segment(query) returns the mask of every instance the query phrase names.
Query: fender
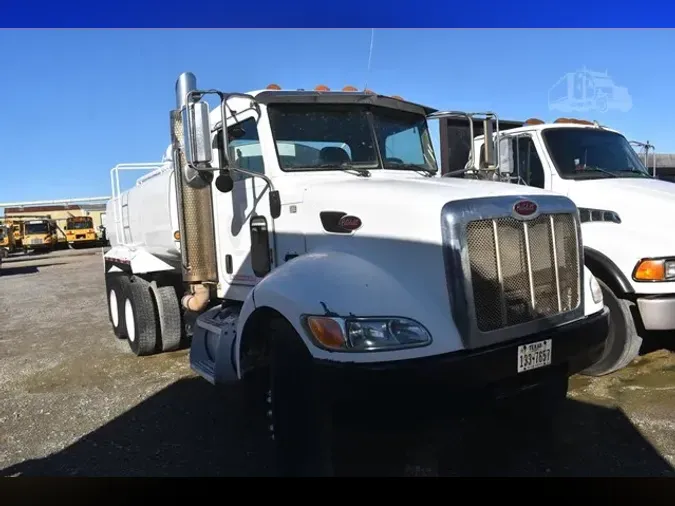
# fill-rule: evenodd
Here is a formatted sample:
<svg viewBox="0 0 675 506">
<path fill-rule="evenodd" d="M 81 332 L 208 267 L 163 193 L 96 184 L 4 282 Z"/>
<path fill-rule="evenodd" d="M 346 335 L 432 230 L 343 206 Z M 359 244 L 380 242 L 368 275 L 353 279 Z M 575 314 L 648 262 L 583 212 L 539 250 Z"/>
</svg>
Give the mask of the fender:
<svg viewBox="0 0 675 506">
<path fill-rule="evenodd" d="M 585 245 L 584 250 L 585 264 L 597 277 L 605 282 L 617 295 L 626 294 L 633 294 L 634 291 L 629 281 L 624 274 L 614 262 L 608 257 L 599 251 Z M 604 276 L 599 274 L 606 274 Z"/>
<path fill-rule="evenodd" d="M 241 336 L 253 311 L 263 307 L 271 308 L 285 317 L 293 326 L 314 358 L 342 362 L 373 362 L 408 359 L 441 354 L 463 349 L 459 332 L 452 319 L 444 276 L 431 280 L 415 274 L 417 267 L 411 262 L 402 263 L 398 260 L 376 262 L 344 251 L 310 252 L 290 260 L 266 276 L 249 294 L 242 307 L 237 326 L 237 339 L 234 349 L 235 368 L 240 375 Z M 359 316 L 378 317 L 404 317 L 413 319 L 424 326 L 431 334 L 432 342 L 428 346 L 392 351 L 364 352 L 338 352 L 326 350 L 315 345 L 301 322 L 303 315 Z"/>
<path fill-rule="evenodd" d="M 121 271 L 133 274 L 141 274 L 155 272 L 175 271 L 174 267 L 143 249 L 132 250 L 121 246 L 116 246 L 104 254 L 105 272 L 119 272 Z"/>
</svg>

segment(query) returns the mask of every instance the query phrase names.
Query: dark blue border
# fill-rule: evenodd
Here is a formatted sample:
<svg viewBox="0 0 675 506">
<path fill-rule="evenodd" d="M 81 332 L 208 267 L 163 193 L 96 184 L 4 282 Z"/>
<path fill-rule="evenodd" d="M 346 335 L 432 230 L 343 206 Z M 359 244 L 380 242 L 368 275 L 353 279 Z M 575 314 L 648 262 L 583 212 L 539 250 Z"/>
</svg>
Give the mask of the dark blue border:
<svg viewBox="0 0 675 506">
<path fill-rule="evenodd" d="M 69 28 L 177 28 L 269 28 L 273 27 L 302 28 L 316 27 L 321 28 L 370 28 L 403 27 L 414 28 L 539 27 L 544 28 L 675 27 L 674 6 L 665 0 L 634 4 L 624 4 L 615 0 L 572 0 L 556 2 L 526 0 L 518 1 L 497 0 L 423 1 L 403 3 L 396 0 L 376 0 L 349 2 L 334 2 L 312 0 L 282 1 L 259 0 L 255 1 L 203 0 L 199 1 L 155 0 L 146 1 L 120 0 L 107 1 L 64 0 L 40 3 L 28 0 L 0 0 L 0 27 Z"/>
</svg>

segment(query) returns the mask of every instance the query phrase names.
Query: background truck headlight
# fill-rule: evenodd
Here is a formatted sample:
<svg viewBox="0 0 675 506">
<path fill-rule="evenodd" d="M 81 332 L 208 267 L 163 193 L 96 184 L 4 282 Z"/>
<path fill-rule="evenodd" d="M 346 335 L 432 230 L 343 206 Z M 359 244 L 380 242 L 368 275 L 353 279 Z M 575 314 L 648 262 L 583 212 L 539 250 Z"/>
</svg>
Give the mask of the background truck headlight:
<svg viewBox="0 0 675 506">
<path fill-rule="evenodd" d="M 428 331 L 420 324 L 411 319 L 390 317 L 385 318 L 371 317 L 373 318 L 362 317 L 345 318 L 318 316 L 309 316 L 306 321 L 313 338 L 320 346 L 334 350 L 347 351 L 380 351 L 423 346 L 431 344 L 431 337 Z"/>
<path fill-rule="evenodd" d="M 591 274 L 590 277 L 590 287 L 591 293 L 594 303 L 598 304 L 603 302 L 603 297 L 602 293 L 601 288 L 595 276 Z"/>
<path fill-rule="evenodd" d="M 633 273 L 633 280 L 638 281 L 675 281 L 675 259 L 643 259 L 638 262 L 635 267 Z"/>
</svg>

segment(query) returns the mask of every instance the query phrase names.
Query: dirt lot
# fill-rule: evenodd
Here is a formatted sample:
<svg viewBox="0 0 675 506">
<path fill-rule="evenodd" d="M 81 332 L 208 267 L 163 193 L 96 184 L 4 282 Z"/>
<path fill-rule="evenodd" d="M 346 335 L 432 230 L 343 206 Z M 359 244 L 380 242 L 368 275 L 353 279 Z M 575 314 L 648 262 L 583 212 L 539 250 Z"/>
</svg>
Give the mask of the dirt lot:
<svg viewBox="0 0 675 506">
<path fill-rule="evenodd" d="M 108 324 L 100 250 L 87 250 L 12 258 L 3 262 L 0 289 L 0 475 L 166 476 L 269 475 L 266 439 L 247 432 L 226 392 L 220 393 L 189 370 L 187 350 L 140 359 L 129 354 L 126 342 L 115 339 Z M 552 446 L 542 447 L 536 434 L 521 434 L 486 415 L 448 428 L 453 437 L 429 444 L 421 435 L 420 450 L 404 468 L 386 472 L 378 455 L 357 456 L 360 462 L 371 456 L 370 474 L 500 475 L 628 475 L 675 476 L 675 355 L 663 348 L 641 357 L 638 363 L 614 375 L 598 379 L 575 377 Z"/>
</svg>

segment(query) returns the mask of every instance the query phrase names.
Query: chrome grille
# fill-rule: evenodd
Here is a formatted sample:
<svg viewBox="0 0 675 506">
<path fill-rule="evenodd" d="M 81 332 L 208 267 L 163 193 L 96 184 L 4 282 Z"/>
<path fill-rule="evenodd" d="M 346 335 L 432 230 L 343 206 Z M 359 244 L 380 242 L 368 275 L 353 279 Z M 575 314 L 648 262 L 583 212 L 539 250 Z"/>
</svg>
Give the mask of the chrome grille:
<svg viewBox="0 0 675 506">
<path fill-rule="evenodd" d="M 39 244 L 43 244 L 44 241 L 40 239 L 32 239 L 30 242 L 30 244 L 37 245 Z"/>
<path fill-rule="evenodd" d="M 530 221 L 521 221 L 511 217 L 504 217 L 472 221 L 467 224 L 467 245 L 477 328 L 483 332 L 488 332 L 571 311 L 580 305 L 580 279 L 577 235 L 574 214 L 544 214 Z"/>
</svg>

